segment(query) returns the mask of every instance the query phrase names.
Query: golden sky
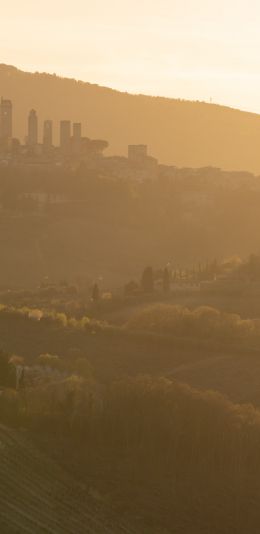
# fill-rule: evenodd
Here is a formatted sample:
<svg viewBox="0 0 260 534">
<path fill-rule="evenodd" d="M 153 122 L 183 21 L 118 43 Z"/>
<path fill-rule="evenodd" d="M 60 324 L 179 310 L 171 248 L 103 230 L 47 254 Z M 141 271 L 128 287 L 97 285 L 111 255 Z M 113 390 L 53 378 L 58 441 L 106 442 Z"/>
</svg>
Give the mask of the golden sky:
<svg viewBox="0 0 260 534">
<path fill-rule="evenodd" d="M 260 0 L 172 0 L 69 0 L 46 0 L 39 2 L 32 0 L 10 0 L 1 5 L 0 62 L 14 65 L 25 70 L 51 72 L 128 91 L 196 100 L 205 100 L 250 110 L 260 112 Z"/>
</svg>

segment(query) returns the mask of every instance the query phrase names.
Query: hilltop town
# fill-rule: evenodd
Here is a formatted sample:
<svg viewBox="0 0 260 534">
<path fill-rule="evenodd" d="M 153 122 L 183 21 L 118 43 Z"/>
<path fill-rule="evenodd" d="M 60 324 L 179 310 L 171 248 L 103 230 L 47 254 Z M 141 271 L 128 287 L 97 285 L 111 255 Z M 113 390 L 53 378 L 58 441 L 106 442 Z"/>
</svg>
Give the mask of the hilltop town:
<svg viewBox="0 0 260 534">
<path fill-rule="evenodd" d="M 13 109 L 12 100 L 2 98 L 0 105 L 0 166 L 30 167 L 41 169 L 51 169 L 58 167 L 74 170 L 83 164 L 88 168 L 106 171 L 113 175 L 138 179 L 155 178 L 158 174 L 158 163 L 156 159 L 148 155 L 148 149 L 146 145 L 128 145 L 128 158 L 120 157 L 104 157 L 103 152 L 108 146 L 108 141 L 99 139 L 94 140 L 82 135 L 82 123 L 73 123 L 69 120 L 60 119 L 59 128 L 59 145 L 55 146 L 53 142 L 53 121 L 49 119 L 44 120 L 41 134 L 36 110 L 32 109 L 29 111 L 27 129 L 23 144 L 18 138 L 13 136 Z"/>
<path fill-rule="evenodd" d="M 83 127 L 82 122 L 73 122 L 68 119 L 61 119 L 56 128 L 52 119 L 46 119 L 40 125 L 36 109 L 31 109 L 28 113 L 28 120 L 24 127 L 24 137 L 23 141 L 13 134 L 13 104 L 11 100 L 1 97 L 0 106 L 0 167 L 12 167 L 29 171 L 29 168 L 49 171 L 60 168 L 65 170 L 74 171 L 82 167 L 93 171 L 97 171 L 104 176 L 141 182 L 146 180 L 163 179 L 179 182 L 185 179 L 187 183 L 186 192 L 193 192 L 203 186 L 207 188 L 207 182 L 211 185 L 225 186 L 235 189 L 245 184 L 254 190 L 260 189 L 260 180 L 254 174 L 244 171 L 227 171 L 212 166 L 200 168 L 180 168 L 174 165 L 161 164 L 155 157 L 149 155 L 147 144 L 129 144 L 127 148 L 128 156 L 116 155 L 105 155 L 104 151 L 109 147 L 109 140 L 95 139 L 82 135 Z M 205 203 L 205 195 L 201 191 L 194 203 Z M 54 135 L 59 138 L 59 144 L 54 144 Z M 192 188 L 189 179 L 193 182 Z"/>
</svg>

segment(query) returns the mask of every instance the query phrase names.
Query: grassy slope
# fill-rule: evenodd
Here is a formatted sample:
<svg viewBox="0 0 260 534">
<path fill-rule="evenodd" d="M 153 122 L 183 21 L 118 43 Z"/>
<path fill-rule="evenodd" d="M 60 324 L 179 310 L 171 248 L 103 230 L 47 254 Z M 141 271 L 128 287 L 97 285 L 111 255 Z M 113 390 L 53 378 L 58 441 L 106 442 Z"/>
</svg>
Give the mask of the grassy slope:
<svg viewBox="0 0 260 534">
<path fill-rule="evenodd" d="M 202 103 L 144 96 L 130 95 L 95 85 L 49 75 L 25 73 L 14 68 L 0 65 L 0 80 L 1 94 L 13 100 L 15 133 L 23 139 L 26 132 L 27 115 L 32 106 L 38 110 L 40 120 L 51 117 L 55 121 L 56 133 L 58 132 L 58 121 L 63 118 L 70 118 L 74 121 L 82 121 L 87 136 L 98 138 L 106 138 L 110 143 L 110 153 L 125 154 L 128 143 L 148 143 L 151 153 L 163 163 L 195 167 L 212 165 L 229 169 L 244 169 L 260 173 L 260 160 L 258 148 L 260 136 L 260 119 L 258 115 L 239 111 L 230 108 Z"/>
<path fill-rule="evenodd" d="M 8 429 L 0 425 L 0 530 L 2 534 L 38 534 L 42 533 L 59 534 L 104 534 L 112 534 L 116 533 L 126 534 L 136 531 L 126 528 L 119 520 L 117 524 L 103 512 L 100 503 L 91 496 L 87 487 L 77 484 L 66 472 L 28 441 L 21 432 Z"/>
</svg>

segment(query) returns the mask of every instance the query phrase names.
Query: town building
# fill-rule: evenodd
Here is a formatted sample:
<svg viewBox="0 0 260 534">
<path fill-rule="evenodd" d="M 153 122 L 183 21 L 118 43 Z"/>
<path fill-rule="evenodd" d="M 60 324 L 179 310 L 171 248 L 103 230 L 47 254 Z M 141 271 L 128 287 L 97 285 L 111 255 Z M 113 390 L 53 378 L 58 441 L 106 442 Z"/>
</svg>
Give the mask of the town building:
<svg viewBox="0 0 260 534">
<path fill-rule="evenodd" d="M 74 155 L 79 155 L 82 151 L 83 146 L 82 145 L 82 127 L 81 123 L 73 123 L 73 134 L 71 142 L 71 146 L 73 154 Z"/>
<path fill-rule="evenodd" d="M 64 120 L 60 121 L 60 146 L 61 150 L 64 154 L 68 153 L 70 148 L 71 130 L 71 121 L 67 120 Z"/>
<path fill-rule="evenodd" d="M 79 141 L 81 140 L 82 132 L 82 127 L 81 123 L 73 123 L 73 139 Z"/>
<path fill-rule="evenodd" d="M 44 152 L 48 152 L 51 150 L 53 143 L 53 124 L 51 120 L 46 120 L 44 121 L 43 130 L 43 150 Z"/>
<path fill-rule="evenodd" d="M 134 162 L 141 162 L 147 158 L 147 145 L 139 144 L 141 145 L 129 145 L 128 148 L 128 157 L 129 161 Z"/>
<path fill-rule="evenodd" d="M 38 119 L 36 111 L 32 109 L 29 114 L 28 119 L 28 132 L 27 143 L 29 147 L 34 148 L 37 146 L 38 142 Z"/>
<path fill-rule="evenodd" d="M 0 109 L 0 138 L 5 139 L 11 139 L 12 137 L 12 104 L 11 100 L 6 100 L 8 99 L 1 98 Z"/>
</svg>

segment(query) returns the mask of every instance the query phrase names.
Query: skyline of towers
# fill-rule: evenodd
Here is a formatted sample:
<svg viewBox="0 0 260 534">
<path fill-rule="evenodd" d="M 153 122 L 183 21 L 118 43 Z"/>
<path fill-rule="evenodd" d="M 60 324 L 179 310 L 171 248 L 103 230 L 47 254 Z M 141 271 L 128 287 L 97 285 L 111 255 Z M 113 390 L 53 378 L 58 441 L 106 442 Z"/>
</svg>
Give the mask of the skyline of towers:
<svg viewBox="0 0 260 534">
<path fill-rule="evenodd" d="M 12 138 L 12 104 L 11 100 L 2 98 L 1 96 L 0 111 L 0 136 L 3 140 L 4 139 Z"/>
<path fill-rule="evenodd" d="M 39 144 L 39 136 L 38 117 L 35 109 L 31 109 L 28 115 L 27 124 L 27 131 L 25 144 L 32 149 L 37 149 L 37 153 L 43 152 L 48 153 L 55 146 L 53 140 L 53 121 L 49 119 L 43 120 L 42 133 L 42 140 Z M 79 122 L 72 122 L 69 120 L 61 120 L 59 128 L 59 146 L 64 154 L 69 153 L 78 153 L 81 151 L 82 143 L 82 124 Z M 12 108 L 12 100 L 1 97 L 0 104 L 0 140 L 5 141 L 5 145 L 9 147 L 8 143 L 15 143 L 20 144 L 19 139 L 13 139 L 12 122 L 13 117 Z"/>
<path fill-rule="evenodd" d="M 33 147 L 37 146 L 38 142 L 38 119 L 36 111 L 32 109 L 29 114 L 28 119 L 28 135 L 27 142 L 28 146 Z"/>
</svg>

